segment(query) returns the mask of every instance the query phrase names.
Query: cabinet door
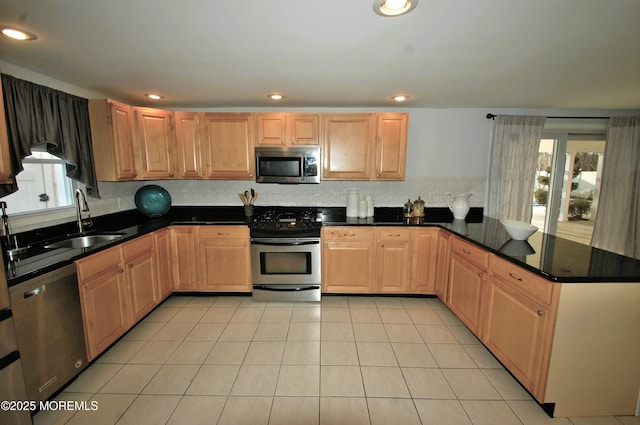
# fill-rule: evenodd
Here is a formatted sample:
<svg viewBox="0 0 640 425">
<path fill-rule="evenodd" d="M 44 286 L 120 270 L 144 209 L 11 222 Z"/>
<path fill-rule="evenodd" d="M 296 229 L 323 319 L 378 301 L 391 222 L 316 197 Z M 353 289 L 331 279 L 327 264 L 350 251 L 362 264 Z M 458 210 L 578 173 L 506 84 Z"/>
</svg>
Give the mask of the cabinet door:
<svg viewBox="0 0 640 425">
<path fill-rule="evenodd" d="M 448 306 L 456 315 L 462 321 L 466 324 L 469 329 L 477 335 L 479 335 L 483 296 L 487 278 L 486 271 L 481 269 L 465 260 L 454 252 L 451 257 L 449 276 L 448 301 Z"/>
<path fill-rule="evenodd" d="M 257 115 L 257 145 L 283 145 L 291 143 L 289 142 L 287 133 L 288 125 L 288 114 L 284 113 L 261 113 Z"/>
<path fill-rule="evenodd" d="M 175 140 L 175 132 L 173 124 L 173 112 L 148 108 L 134 108 L 134 114 L 135 118 L 134 125 L 136 145 L 139 149 L 139 156 L 141 164 L 142 179 L 157 179 L 170 178 L 174 177 L 176 165 L 174 164 L 175 160 L 174 150 Z"/>
<path fill-rule="evenodd" d="M 450 258 L 450 248 L 449 243 L 450 235 L 448 231 L 442 230 L 438 230 L 437 249 L 436 273 L 435 280 L 435 293 L 438 297 L 438 298 L 444 302 L 447 298 L 448 288 L 448 277 Z"/>
<path fill-rule="evenodd" d="M 204 113 L 203 118 L 203 141 L 206 154 L 205 159 L 208 179 L 253 179 L 255 175 L 254 136 L 253 114 L 235 113 Z"/>
<path fill-rule="evenodd" d="M 125 264 L 126 280 L 131 296 L 131 313 L 135 324 L 156 306 L 158 297 L 156 293 L 156 274 L 154 257 L 152 249 L 142 254 L 132 258 L 125 258 Z"/>
<path fill-rule="evenodd" d="M 197 270 L 196 261 L 197 239 L 197 226 L 173 226 L 171 229 L 171 242 L 174 283 L 174 287 L 176 291 L 193 291 L 197 290 Z"/>
<path fill-rule="evenodd" d="M 412 255 L 411 292 L 421 294 L 431 294 L 435 293 L 436 266 L 437 247 L 439 230 L 434 228 L 428 228 L 426 229 L 413 229 L 412 248 L 413 250 Z"/>
<path fill-rule="evenodd" d="M 249 255 L 249 240 L 242 239 L 221 237 L 220 239 L 208 239 L 200 241 L 198 250 L 199 276 L 199 289 L 206 291 L 245 292 L 251 292 L 250 264 Z"/>
<path fill-rule="evenodd" d="M 174 286 L 173 281 L 172 259 L 171 250 L 171 235 L 169 229 L 164 229 L 154 233 L 154 251 L 157 275 L 156 286 L 158 297 L 158 303 L 168 297 L 173 291 Z"/>
<path fill-rule="evenodd" d="M 494 276 L 489 282 L 487 294 L 487 310 L 483 333 L 483 342 L 491 351 L 524 386 L 539 400 L 543 400 L 547 373 L 550 349 L 553 332 L 553 318 L 548 309 L 534 302 L 523 296 L 500 279 Z"/>
<path fill-rule="evenodd" d="M 369 293 L 374 291 L 375 249 L 375 240 L 361 240 L 339 241 L 328 241 L 323 243 L 322 252 L 322 291 L 330 293 Z"/>
<path fill-rule="evenodd" d="M 376 144 L 375 149 L 376 153 L 374 169 L 374 179 L 379 180 L 405 180 L 406 170 L 407 135 L 408 121 L 408 114 L 404 113 L 386 113 L 377 115 Z"/>
<path fill-rule="evenodd" d="M 132 112 L 131 107 L 127 105 L 111 101 L 109 101 L 109 108 L 111 131 L 111 142 L 113 145 L 116 175 L 116 180 L 132 180 L 137 177 L 136 164 L 134 152 L 134 146 L 132 130 L 133 125 Z M 101 162 L 101 157 L 96 159 Z"/>
<path fill-rule="evenodd" d="M 320 114 L 291 114 L 289 118 L 289 138 L 291 144 L 300 145 L 320 145 L 320 133 L 319 129 L 320 125 Z"/>
<path fill-rule="evenodd" d="M 3 96 L 1 84 L 0 85 L 0 184 L 11 184 L 13 180 L 13 174 L 11 169 L 11 165 L 9 153 L 9 144 Z"/>
<path fill-rule="evenodd" d="M 178 150 L 178 163 L 179 174 L 181 178 L 190 179 L 199 179 L 203 178 L 203 169 L 200 121 L 197 114 L 193 112 L 175 112 L 176 136 L 176 143 Z"/>
<path fill-rule="evenodd" d="M 411 237 L 411 229 L 407 228 L 393 227 L 378 227 L 376 230 L 376 286 L 375 291 L 385 293 L 406 293 L 409 289 L 409 285 L 411 249 L 410 243 Z"/>
<path fill-rule="evenodd" d="M 324 115 L 322 120 L 323 144 L 323 178 L 341 180 L 369 180 L 371 176 L 371 158 L 375 135 L 375 116 L 371 114 L 337 114 L 333 115 Z"/>
</svg>

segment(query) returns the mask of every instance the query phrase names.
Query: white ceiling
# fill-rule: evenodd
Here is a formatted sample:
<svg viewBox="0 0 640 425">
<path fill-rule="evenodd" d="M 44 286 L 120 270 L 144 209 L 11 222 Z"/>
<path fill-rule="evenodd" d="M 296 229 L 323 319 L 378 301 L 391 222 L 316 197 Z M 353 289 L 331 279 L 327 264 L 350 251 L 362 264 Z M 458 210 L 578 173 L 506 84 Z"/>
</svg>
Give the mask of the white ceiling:
<svg viewBox="0 0 640 425">
<path fill-rule="evenodd" d="M 411 98 L 403 107 L 483 107 L 597 109 L 640 109 L 640 0 L 422 0 L 414 11 L 402 17 L 383 18 L 372 11 L 373 0 L 81 0 L 0 0 L 0 25 L 13 24 L 38 35 L 37 41 L 19 43 L 5 39 L 0 40 L 0 60 L 136 105 L 152 104 L 141 95 L 153 91 L 165 95 L 158 107 L 395 107 L 391 95 L 408 94 Z M 275 106 L 265 95 L 278 91 L 287 97 Z"/>
</svg>

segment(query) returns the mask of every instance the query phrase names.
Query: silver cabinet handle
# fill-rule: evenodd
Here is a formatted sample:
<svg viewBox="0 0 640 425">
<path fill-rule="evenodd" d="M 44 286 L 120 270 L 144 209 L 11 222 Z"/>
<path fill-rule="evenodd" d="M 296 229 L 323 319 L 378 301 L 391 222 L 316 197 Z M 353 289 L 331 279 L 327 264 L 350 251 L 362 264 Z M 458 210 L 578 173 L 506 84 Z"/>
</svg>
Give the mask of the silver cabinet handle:
<svg viewBox="0 0 640 425">
<path fill-rule="evenodd" d="M 24 293 L 23 296 L 25 299 L 33 296 L 38 295 L 46 291 L 46 285 L 43 285 L 43 286 L 36 288 L 33 289 Z"/>
</svg>

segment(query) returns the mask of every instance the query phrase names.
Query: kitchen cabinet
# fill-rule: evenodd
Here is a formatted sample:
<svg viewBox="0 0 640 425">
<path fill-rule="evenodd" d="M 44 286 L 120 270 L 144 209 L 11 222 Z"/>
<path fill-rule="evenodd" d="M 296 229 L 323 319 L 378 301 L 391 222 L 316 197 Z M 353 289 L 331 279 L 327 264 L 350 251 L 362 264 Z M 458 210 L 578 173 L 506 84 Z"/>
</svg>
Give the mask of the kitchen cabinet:
<svg viewBox="0 0 640 425">
<path fill-rule="evenodd" d="M 480 337 L 481 319 L 483 312 L 484 295 L 486 288 L 489 253 L 482 249 L 457 237 L 451 237 L 450 245 L 451 251 L 448 287 L 446 302 L 448 306 L 465 325 L 475 334 Z"/>
<path fill-rule="evenodd" d="M 206 177 L 212 179 L 241 179 L 250 180 L 255 178 L 254 133 L 254 115 L 247 113 L 204 113 L 202 117 L 203 121 L 201 142 L 204 152 Z"/>
<path fill-rule="evenodd" d="M 197 250 L 198 226 L 171 226 L 171 249 L 173 271 L 174 291 L 195 291 L 198 289 L 197 272 Z"/>
<path fill-rule="evenodd" d="M 158 296 L 158 304 L 173 293 L 174 288 L 173 277 L 171 242 L 171 232 L 169 227 L 153 233 L 155 250 L 154 251 L 157 277 L 156 292 Z"/>
<path fill-rule="evenodd" d="M 175 150 L 174 112 L 150 108 L 134 107 L 134 144 L 136 156 L 139 160 L 142 179 L 149 180 L 174 178 L 177 168 Z"/>
<path fill-rule="evenodd" d="M 78 273 L 79 289 L 84 323 L 88 358 L 92 360 L 114 342 L 157 305 L 156 288 L 156 273 L 153 252 L 154 248 L 152 235 L 146 235 L 76 261 Z"/>
<path fill-rule="evenodd" d="M 322 116 L 323 151 L 322 155 L 323 167 L 323 173 L 322 178 L 326 180 L 369 180 L 371 176 L 372 155 L 374 154 L 374 145 L 376 137 L 376 120 L 374 114 L 328 114 Z"/>
<path fill-rule="evenodd" d="M 540 400 L 543 399 L 549 364 L 560 287 L 542 279 L 496 256 L 492 256 L 490 260 L 491 272 L 487 286 L 486 307 L 482 341 L 533 396 Z"/>
<path fill-rule="evenodd" d="M 0 184 L 13 184 L 13 175 L 10 158 L 9 149 L 9 143 L 5 112 L 2 88 L 0 83 Z"/>
<path fill-rule="evenodd" d="M 435 294 L 437 264 L 438 244 L 440 231 L 436 228 L 412 228 L 411 278 L 410 292 L 416 294 Z"/>
<path fill-rule="evenodd" d="M 411 253 L 411 229 L 407 228 L 393 227 L 376 227 L 376 275 L 374 292 L 385 293 L 407 293 L 409 290 L 410 263 Z"/>
<path fill-rule="evenodd" d="M 376 141 L 375 148 L 374 180 L 404 180 L 406 175 L 406 160 L 408 129 L 408 114 L 404 113 L 382 113 L 377 115 Z"/>
<path fill-rule="evenodd" d="M 202 226 L 198 232 L 198 250 L 197 254 L 198 270 L 198 289 L 202 291 L 223 292 L 252 292 L 250 265 L 249 228 L 245 226 Z"/>
<path fill-rule="evenodd" d="M 77 261 L 77 267 L 84 328 L 88 359 L 92 360 L 125 333 L 129 327 L 130 321 L 128 314 L 128 300 L 124 276 L 124 270 L 121 265 L 121 250 L 119 246 L 98 253 Z"/>
<path fill-rule="evenodd" d="M 374 228 L 343 226 L 323 227 L 321 232 L 322 248 L 322 291 L 330 293 L 369 293 L 374 282 L 375 260 L 375 253 L 376 245 Z"/>
<path fill-rule="evenodd" d="M 435 270 L 435 283 L 434 292 L 439 299 L 446 301 L 447 297 L 449 264 L 450 262 L 450 249 L 449 242 L 451 235 L 448 231 L 439 229 L 437 237 L 437 250 Z"/>
<path fill-rule="evenodd" d="M 125 271 L 125 281 L 130 297 L 130 310 L 131 320 L 130 324 L 132 325 L 140 320 L 156 306 L 159 299 L 157 292 L 157 274 L 154 253 L 153 236 L 148 234 L 122 244 L 124 269 Z"/>
<path fill-rule="evenodd" d="M 119 181 L 134 180 L 138 175 L 135 156 L 133 133 L 133 111 L 131 106 L 106 99 L 91 99 L 89 103 L 92 143 L 96 175 L 97 181 Z"/>
<path fill-rule="evenodd" d="M 203 167 L 203 155 L 202 151 L 200 115 L 194 112 L 174 112 L 175 124 L 179 177 L 185 179 L 202 179 L 204 174 Z"/>
<path fill-rule="evenodd" d="M 408 129 L 408 113 L 383 113 L 381 114 L 334 114 L 322 116 L 323 151 L 323 179 L 332 180 L 404 180 L 406 173 L 406 160 Z"/>
<path fill-rule="evenodd" d="M 257 116 L 257 145 L 318 145 L 320 142 L 320 114 L 273 113 L 259 113 Z"/>
</svg>

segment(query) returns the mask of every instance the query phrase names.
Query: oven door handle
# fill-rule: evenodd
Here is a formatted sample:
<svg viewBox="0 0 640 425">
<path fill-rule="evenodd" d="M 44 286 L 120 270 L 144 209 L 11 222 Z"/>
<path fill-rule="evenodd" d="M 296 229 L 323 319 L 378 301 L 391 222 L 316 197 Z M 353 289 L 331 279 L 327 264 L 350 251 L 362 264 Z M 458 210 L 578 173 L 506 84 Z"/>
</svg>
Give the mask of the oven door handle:
<svg viewBox="0 0 640 425">
<path fill-rule="evenodd" d="M 295 292 L 315 290 L 319 290 L 319 285 L 308 286 L 300 287 L 296 286 L 286 287 L 288 288 L 280 287 L 273 287 L 266 285 L 254 285 L 253 288 L 261 290 L 277 292 Z"/>
<path fill-rule="evenodd" d="M 314 245 L 320 245 L 320 240 L 306 241 L 298 241 L 292 242 L 294 241 L 284 242 L 271 242 L 265 241 L 251 240 L 251 244 L 254 245 L 277 246 L 291 246 Z"/>
</svg>

